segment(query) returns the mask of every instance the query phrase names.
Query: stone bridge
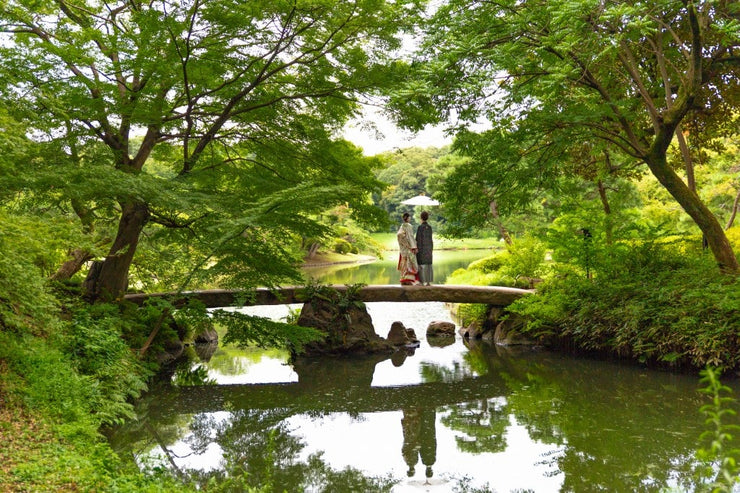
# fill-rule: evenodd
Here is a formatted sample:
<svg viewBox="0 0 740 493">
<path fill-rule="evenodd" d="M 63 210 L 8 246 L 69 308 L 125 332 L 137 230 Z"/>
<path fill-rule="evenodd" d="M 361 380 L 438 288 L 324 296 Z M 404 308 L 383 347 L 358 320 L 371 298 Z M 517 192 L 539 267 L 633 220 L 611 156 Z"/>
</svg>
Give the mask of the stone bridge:
<svg viewBox="0 0 740 493">
<path fill-rule="evenodd" d="M 364 302 L 425 302 L 434 301 L 454 303 L 478 303 L 501 307 L 507 306 L 523 296 L 533 293 L 534 290 L 494 286 L 444 285 L 422 286 L 379 285 L 366 285 L 357 290 L 357 297 Z M 176 306 L 182 306 L 189 300 L 194 299 L 199 301 L 209 308 L 236 306 L 249 306 L 305 303 L 307 300 L 305 287 L 290 286 L 275 289 L 261 288 L 254 290 L 208 290 L 164 293 L 140 294 L 129 294 L 124 297 L 128 301 L 141 304 L 150 299 L 162 298 L 171 300 Z M 346 292 L 348 285 L 329 285 L 340 292 Z"/>
</svg>

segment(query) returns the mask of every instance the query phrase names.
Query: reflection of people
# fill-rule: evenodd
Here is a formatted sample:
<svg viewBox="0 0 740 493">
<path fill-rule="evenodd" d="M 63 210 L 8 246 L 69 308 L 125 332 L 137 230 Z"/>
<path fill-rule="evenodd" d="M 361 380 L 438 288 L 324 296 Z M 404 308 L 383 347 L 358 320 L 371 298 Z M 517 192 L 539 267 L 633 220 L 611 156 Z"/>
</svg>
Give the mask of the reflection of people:
<svg viewBox="0 0 740 493">
<path fill-rule="evenodd" d="M 402 448 L 402 455 L 408 467 L 407 475 L 412 478 L 415 473 L 415 468 L 420 456 L 422 464 L 426 466 L 425 477 L 430 479 L 433 475 L 432 467 L 436 460 L 436 412 L 434 408 L 411 408 L 403 410 L 403 416 L 401 420 L 404 440 Z"/>
<path fill-rule="evenodd" d="M 400 282 L 405 285 L 418 284 L 418 265 L 416 257 L 417 247 L 412 226 L 409 221 L 410 217 L 410 213 L 404 213 L 402 217 L 403 221 L 397 232 L 397 238 L 400 252 L 399 256 L 398 269 L 401 273 Z"/>
<path fill-rule="evenodd" d="M 421 216 L 422 222 L 417 229 L 416 234 L 417 254 L 417 259 L 419 267 L 419 279 L 422 285 L 430 285 L 433 280 L 433 271 L 432 267 L 433 247 L 432 228 L 427 222 L 429 215 L 427 211 L 422 211 Z"/>
</svg>

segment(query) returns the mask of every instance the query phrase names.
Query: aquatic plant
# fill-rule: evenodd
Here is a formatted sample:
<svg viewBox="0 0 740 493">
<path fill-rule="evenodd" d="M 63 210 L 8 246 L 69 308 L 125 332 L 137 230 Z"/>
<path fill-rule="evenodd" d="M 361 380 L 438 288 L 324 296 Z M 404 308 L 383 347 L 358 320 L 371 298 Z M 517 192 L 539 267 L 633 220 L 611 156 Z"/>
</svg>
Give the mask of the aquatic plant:
<svg viewBox="0 0 740 493">
<path fill-rule="evenodd" d="M 700 410 L 705 417 L 706 430 L 701 436 L 701 440 L 706 443 L 698 450 L 696 454 L 702 465 L 697 472 L 697 486 L 708 486 L 709 490 L 715 493 L 734 491 L 734 486 L 740 482 L 740 451 L 736 444 L 736 435 L 740 430 L 740 426 L 727 422 L 738 413 L 730 407 L 737 404 L 736 398 L 729 396 L 731 389 L 720 382 L 720 370 L 709 366 L 701 371 L 701 382 L 706 385 L 699 391 L 710 396 L 710 402 L 702 406 Z"/>
</svg>

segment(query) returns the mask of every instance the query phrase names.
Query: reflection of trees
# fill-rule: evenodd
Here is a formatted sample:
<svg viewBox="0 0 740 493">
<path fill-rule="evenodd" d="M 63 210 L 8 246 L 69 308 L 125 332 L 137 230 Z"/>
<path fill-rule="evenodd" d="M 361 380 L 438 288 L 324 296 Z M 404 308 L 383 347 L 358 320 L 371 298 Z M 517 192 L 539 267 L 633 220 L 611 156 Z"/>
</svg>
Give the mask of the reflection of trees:
<svg viewBox="0 0 740 493">
<path fill-rule="evenodd" d="M 442 423 L 449 428 L 462 433 L 455 438 L 458 447 L 461 451 L 474 454 L 488 452 L 492 453 L 504 451 L 506 447 L 505 431 L 509 424 L 508 410 L 500 398 L 485 398 L 446 407 L 447 414 L 442 418 Z M 496 374 L 495 361 L 486 350 L 487 344 L 468 343 L 468 353 L 463 356 L 465 367 L 456 368 L 455 374 L 463 374 L 492 375 Z"/>
<path fill-rule="evenodd" d="M 420 373 L 424 383 L 443 382 L 451 383 L 465 379 L 474 377 L 473 373 L 463 365 L 455 363 L 450 367 L 446 367 L 426 362 L 420 364 Z"/>
<path fill-rule="evenodd" d="M 524 426 L 532 439 L 560 446 L 560 453 L 550 456 L 564 476 L 562 491 L 655 491 L 667 488 L 675 482 L 691 484 L 690 474 L 696 442 L 702 430 L 700 412 L 701 399 L 695 388 L 679 376 L 653 371 L 648 376 L 636 367 L 525 350 L 511 354 L 488 344 L 481 344 L 468 355 L 476 370 L 494 372 L 505 382 L 508 390 L 502 412 L 513 416 L 519 425 Z M 452 420 L 456 429 L 462 429 L 467 422 L 458 416 Z M 453 405 L 450 412 L 461 413 Z M 483 405 L 478 404 L 477 409 L 482 412 Z"/>
<path fill-rule="evenodd" d="M 203 366 L 199 365 L 195 365 L 190 367 L 183 367 L 177 368 L 172 379 L 174 384 L 180 386 L 210 385 L 215 384 L 215 380 L 210 378 L 209 379 L 208 370 Z"/>
<path fill-rule="evenodd" d="M 220 465 L 210 469 L 187 468 L 177 464 L 178 457 L 168 453 L 165 457 L 181 478 L 203 487 L 215 484 L 220 486 L 219 491 L 244 491 L 248 486 L 265 488 L 259 491 L 305 491 L 330 492 L 345 491 L 384 492 L 389 491 L 394 483 L 388 478 L 377 478 L 365 477 L 362 472 L 353 468 L 335 470 L 325 463 L 321 454 L 314 454 L 303 460 L 299 457 L 305 446 L 301 439 L 293 435 L 285 420 L 294 415 L 294 411 L 287 409 L 272 409 L 268 410 L 238 410 L 230 413 L 226 419 L 221 420 L 208 413 L 193 416 L 186 440 L 192 451 L 191 455 L 200 455 L 213 445 L 218 445 L 223 453 Z M 167 452 L 166 444 L 174 443 L 179 438 L 168 432 L 165 438 L 160 436 L 159 428 L 152 428 L 151 422 L 137 428 L 138 442 L 147 441 Z M 164 426 L 164 430 L 172 430 L 170 426 Z M 157 426 L 162 426 L 161 416 Z"/>
<path fill-rule="evenodd" d="M 507 410 L 495 404 L 501 399 L 492 398 L 475 401 L 464 402 L 445 407 L 447 413 L 442 419 L 442 423 L 450 429 L 461 432 L 462 436 L 458 435 L 455 439 L 459 450 L 470 453 L 497 452 L 503 451 L 506 447 L 505 432 L 509 423 Z M 421 371 L 424 382 L 454 382 L 477 375 L 490 375 L 490 361 L 482 349 L 473 345 L 464 357 L 465 365 L 455 364 L 451 367 L 443 367 L 438 365 L 422 364 Z"/>
<path fill-rule="evenodd" d="M 283 491 L 285 485 L 301 485 L 301 479 L 308 473 L 306 464 L 297 460 L 299 452 L 305 447 L 299 438 L 292 436 L 284 420 L 292 414 L 280 409 L 266 411 L 242 410 L 232 413 L 229 419 L 216 424 L 207 418 L 203 426 L 198 426 L 200 419 L 195 419 L 191 428 L 192 433 L 190 442 L 195 450 L 201 453 L 212 443 L 218 444 L 223 452 L 223 468 L 227 471 L 240 471 L 248 477 L 251 484 L 262 485 L 279 485 L 278 491 Z"/>
<path fill-rule="evenodd" d="M 455 438 L 459 450 L 469 453 L 476 454 L 487 452 L 493 453 L 505 450 L 506 446 L 505 431 L 509 424 L 508 414 L 505 407 L 497 406 L 495 399 L 484 399 L 480 401 L 464 403 L 447 408 L 448 413 L 441 420 L 444 425 L 453 430 L 463 433 Z"/>
<path fill-rule="evenodd" d="M 154 383 L 150 389 L 150 392 L 136 402 L 137 419 L 129 421 L 125 425 L 108 430 L 108 439 L 113 449 L 123 458 L 135 462 L 137 457 L 143 456 L 148 454 L 158 447 L 163 449 L 168 445 L 173 444 L 187 432 L 191 416 L 182 414 L 172 413 L 164 423 L 159 419 L 162 401 L 158 392 L 162 385 Z M 148 417 L 151 413 L 155 418 L 153 424 Z M 156 429 L 156 434 L 151 433 L 150 429 Z M 150 413 L 150 408 L 155 410 Z"/>
<path fill-rule="evenodd" d="M 286 416 L 347 412 L 356 417 L 366 412 L 385 412 L 426 407 L 442 413 L 441 423 L 458 434 L 457 447 L 465 453 L 505 452 L 507 428 L 512 421 L 525 428 L 531 439 L 552 445 L 552 452 L 538 459 L 559 469 L 563 477 L 563 491 L 651 491 L 675 485 L 691 485 L 690 469 L 697 440 L 703 428 L 699 408 L 702 401 L 691 379 L 652 371 L 648 376 L 638 368 L 526 350 L 512 351 L 483 343 L 471 344 L 463 362 L 446 366 L 424 363 L 421 368 L 424 384 L 401 387 L 370 388 L 374 365 L 386 355 L 363 359 L 339 358 L 296 361 L 298 383 L 250 386 L 244 385 L 169 388 L 140 403 L 138 421 L 130 424 L 127 440 L 134 443 L 137 453 L 162 445 L 167 447 L 190 431 L 189 443 L 198 452 L 216 443 L 225 453 L 220 469 L 201 473 L 189 469 L 183 472 L 190 477 L 231 481 L 235 476 L 258 480 L 289 490 L 378 491 L 386 486 L 386 482 L 365 478 L 357 470 L 333 471 L 319 454 L 299 461 L 304 445 L 285 425 Z M 212 411 L 228 410 L 226 421 L 214 420 Z M 142 422 L 157 430 L 158 441 Z"/>
<path fill-rule="evenodd" d="M 272 358 L 287 361 L 289 355 L 288 351 L 279 349 L 243 348 L 238 348 L 234 346 L 220 346 L 211 358 L 208 364 L 210 369 L 224 375 L 240 375 L 248 372 L 251 365 L 256 364 L 266 358 Z"/>
</svg>

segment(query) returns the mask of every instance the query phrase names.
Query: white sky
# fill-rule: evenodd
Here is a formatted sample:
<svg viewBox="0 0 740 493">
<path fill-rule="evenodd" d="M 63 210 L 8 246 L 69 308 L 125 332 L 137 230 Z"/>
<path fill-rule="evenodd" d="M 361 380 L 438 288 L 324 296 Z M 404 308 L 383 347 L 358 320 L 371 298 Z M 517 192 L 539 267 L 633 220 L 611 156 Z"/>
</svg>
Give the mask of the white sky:
<svg viewBox="0 0 740 493">
<path fill-rule="evenodd" d="M 342 133 L 343 137 L 363 149 L 365 155 L 370 156 L 383 152 L 411 147 L 442 147 L 452 143 L 452 137 L 444 134 L 444 126 L 429 126 L 418 133 L 414 133 L 397 128 L 395 124 L 381 114 L 378 110 L 367 107 L 364 118 L 353 121 L 346 125 Z"/>
</svg>

